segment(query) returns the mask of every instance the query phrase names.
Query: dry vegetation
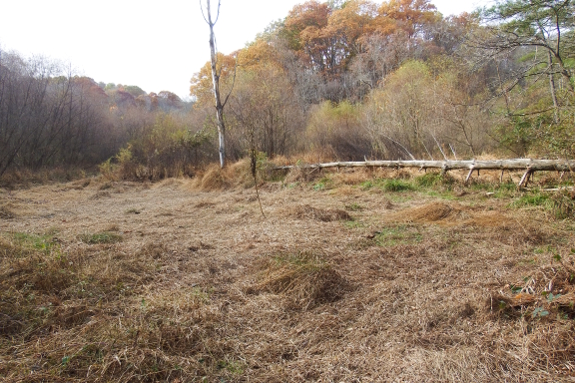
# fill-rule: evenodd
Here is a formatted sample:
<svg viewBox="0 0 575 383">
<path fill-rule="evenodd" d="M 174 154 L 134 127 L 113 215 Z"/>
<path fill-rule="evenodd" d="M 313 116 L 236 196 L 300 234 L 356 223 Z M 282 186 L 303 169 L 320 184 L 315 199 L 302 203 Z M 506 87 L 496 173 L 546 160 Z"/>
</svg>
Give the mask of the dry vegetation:
<svg viewBox="0 0 575 383">
<path fill-rule="evenodd" d="M 90 179 L 17 190 L 0 190 L 0 378 L 7 382 L 127 382 L 150 381 L 183 382 L 343 382 L 393 381 L 398 382 L 505 382 L 575 381 L 574 270 L 572 259 L 575 240 L 571 200 L 566 196 L 551 196 L 536 190 L 517 192 L 512 185 L 495 181 L 463 186 L 459 179 L 392 171 L 291 174 L 282 182 L 263 183 L 260 191 L 267 218 L 262 218 L 253 190 L 241 186 L 250 183 L 239 164 L 223 173 L 211 168 L 202 180 L 168 179 L 155 185 Z M 558 180 L 547 176 L 534 181 L 550 186 Z"/>
</svg>

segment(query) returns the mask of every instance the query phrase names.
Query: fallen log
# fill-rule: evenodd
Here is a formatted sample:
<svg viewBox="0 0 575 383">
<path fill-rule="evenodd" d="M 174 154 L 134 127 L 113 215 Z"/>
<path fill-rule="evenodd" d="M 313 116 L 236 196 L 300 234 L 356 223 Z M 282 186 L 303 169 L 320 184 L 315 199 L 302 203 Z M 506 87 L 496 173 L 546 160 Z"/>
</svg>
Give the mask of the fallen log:
<svg viewBox="0 0 575 383">
<path fill-rule="evenodd" d="M 449 161 L 405 160 L 385 160 L 363 161 L 348 161 L 298 165 L 293 165 L 279 166 L 274 169 L 279 170 L 286 170 L 295 168 L 312 169 L 318 168 L 322 169 L 326 168 L 349 167 L 377 167 L 400 168 L 415 168 L 426 169 L 430 168 L 445 169 L 446 171 L 462 169 L 477 170 L 483 169 L 492 170 L 525 170 L 530 169 L 533 171 L 570 171 L 575 168 L 575 161 L 561 160 L 545 160 L 523 159 L 509 159 L 507 160 L 459 160 Z"/>
<path fill-rule="evenodd" d="M 287 170 L 296 168 L 305 169 L 351 168 L 360 167 L 410 168 L 429 169 L 439 169 L 444 173 L 451 170 L 469 170 L 466 180 L 468 183 L 473 171 L 486 170 L 524 170 L 525 172 L 519 184 L 520 188 L 526 181 L 528 176 L 537 171 L 558 171 L 565 172 L 575 170 L 575 161 L 571 160 L 547 160 L 527 159 L 521 158 L 519 159 L 493 160 L 449 160 L 439 161 L 417 160 L 386 160 L 364 161 L 351 161 L 320 163 L 314 164 L 277 166 L 274 170 Z"/>
</svg>

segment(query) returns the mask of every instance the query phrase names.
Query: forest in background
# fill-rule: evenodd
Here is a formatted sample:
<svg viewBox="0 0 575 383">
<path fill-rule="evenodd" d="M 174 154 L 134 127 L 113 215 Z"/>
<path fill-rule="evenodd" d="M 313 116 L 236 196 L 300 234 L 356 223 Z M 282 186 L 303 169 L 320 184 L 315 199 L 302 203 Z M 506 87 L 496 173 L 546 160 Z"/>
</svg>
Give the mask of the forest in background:
<svg viewBox="0 0 575 383">
<path fill-rule="evenodd" d="M 245 47 L 228 55 L 217 53 L 222 93 L 230 95 L 225 108 L 227 159 L 234 161 L 246 156 L 252 145 L 268 159 L 277 157 L 312 162 L 329 160 L 474 158 L 481 155 L 573 158 L 574 150 L 573 77 L 575 9 L 571 1 L 542 1 L 509 0 L 473 14 L 443 17 L 429 0 L 395 0 L 380 2 L 361 0 L 319 2 L 314 0 L 295 6 L 284 19 L 273 23 Z M 63 65 L 41 58 L 26 59 L 12 52 L 0 52 L 0 176 L 53 168 L 100 169 L 130 179 L 158 179 L 170 176 L 189 175 L 217 158 L 217 135 L 209 61 L 191 79 L 190 94 L 195 102 L 184 102 L 172 92 L 146 93 L 138 87 L 98 83 L 89 78 L 76 76 Z"/>
</svg>

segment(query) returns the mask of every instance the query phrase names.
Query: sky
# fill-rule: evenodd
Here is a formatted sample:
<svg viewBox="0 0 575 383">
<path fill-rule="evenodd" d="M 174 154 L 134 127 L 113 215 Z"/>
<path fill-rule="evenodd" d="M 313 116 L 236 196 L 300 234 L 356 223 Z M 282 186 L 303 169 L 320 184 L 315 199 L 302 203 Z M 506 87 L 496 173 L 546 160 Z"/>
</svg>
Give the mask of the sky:
<svg viewBox="0 0 575 383">
<path fill-rule="evenodd" d="M 209 59 L 209 30 L 202 17 L 198 0 L 166 0 L 160 1 L 136 0 L 0 0 L 0 46 L 1 50 L 16 51 L 26 57 L 38 55 L 63 62 L 73 68 L 76 73 L 90 77 L 99 82 L 138 86 L 147 92 L 171 91 L 183 98 L 189 96 L 189 80 Z M 227 54 L 243 47 L 273 21 L 285 18 L 294 5 L 302 3 L 306 0 L 221 0 L 221 14 L 215 30 L 219 51 Z M 477 7 L 484 5 L 486 0 L 430 0 L 444 16 L 473 10 Z"/>
</svg>

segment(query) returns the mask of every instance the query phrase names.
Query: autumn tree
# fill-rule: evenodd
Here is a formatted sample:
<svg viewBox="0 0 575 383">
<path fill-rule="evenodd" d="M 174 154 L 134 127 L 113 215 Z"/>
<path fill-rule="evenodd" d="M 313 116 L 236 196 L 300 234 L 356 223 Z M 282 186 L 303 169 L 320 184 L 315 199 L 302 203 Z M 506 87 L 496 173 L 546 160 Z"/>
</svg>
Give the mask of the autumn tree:
<svg viewBox="0 0 575 383">
<path fill-rule="evenodd" d="M 281 34 L 285 37 L 289 47 L 300 54 L 303 59 L 304 57 L 317 72 L 328 73 L 333 72 L 336 60 L 336 49 L 330 36 L 325 31 L 331 10 L 327 4 L 312 0 L 300 5 L 296 5 L 290 12 L 284 23 L 284 29 Z"/>
<path fill-rule="evenodd" d="M 385 85 L 371 92 L 364 104 L 362 125 L 371 138 L 375 149 L 380 155 L 390 158 L 424 158 L 435 159 L 449 156 L 474 157 L 492 144 L 489 138 L 490 128 L 494 122 L 487 111 L 479 105 L 468 85 L 469 74 L 450 59 L 437 59 L 433 62 L 408 61 L 386 78 Z"/>
<path fill-rule="evenodd" d="M 213 81 L 212 74 L 211 61 L 208 61 L 199 71 L 193 75 L 190 81 L 190 95 L 194 96 L 197 105 L 206 106 L 204 105 L 209 105 L 213 106 L 214 98 Z M 216 70 L 219 74 L 219 89 L 226 93 L 230 93 L 236 66 L 236 58 L 232 55 L 225 55 L 219 52 L 218 51 L 216 59 Z"/>
<path fill-rule="evenodd" d="M 423 26 L 435 22 L 439 16 L 436 13 L 436 7 L 428 0 L 391 0 L 387 2 L 383 2 L 381 6 L 378 10 L 379 15 L 378 20 L 378 30 L 384 34 L 394 33 L 397 29 L 401 29 L 405 31 L 410 39 L 416 37 L 421 33 Z"/>
</svg>

